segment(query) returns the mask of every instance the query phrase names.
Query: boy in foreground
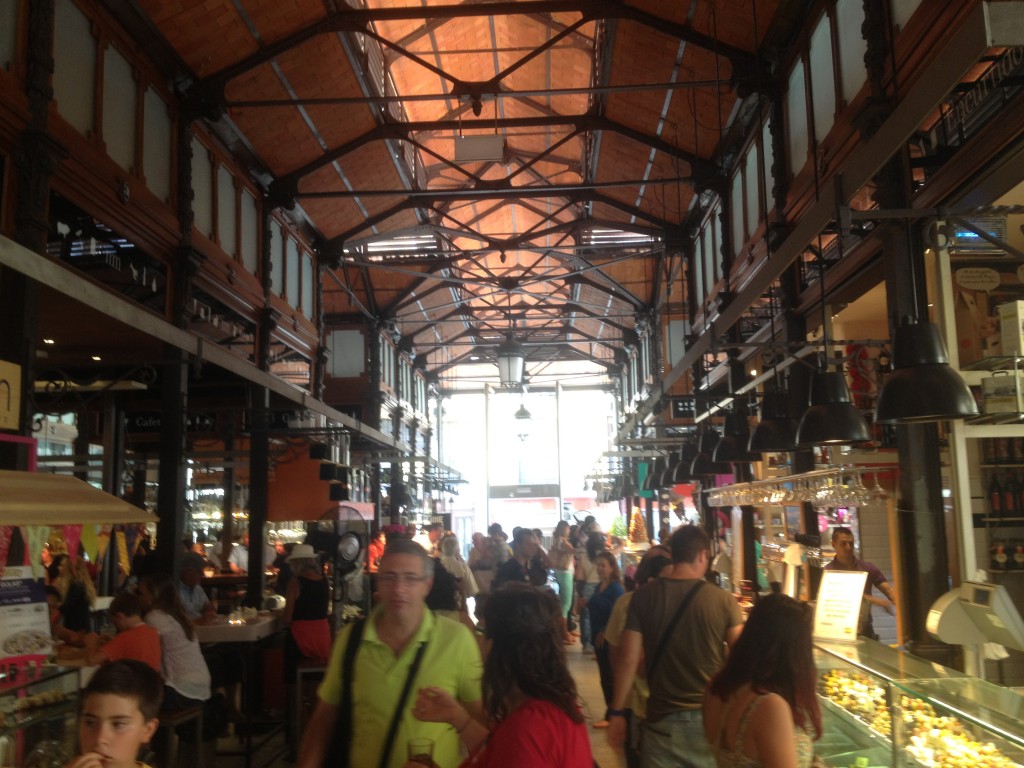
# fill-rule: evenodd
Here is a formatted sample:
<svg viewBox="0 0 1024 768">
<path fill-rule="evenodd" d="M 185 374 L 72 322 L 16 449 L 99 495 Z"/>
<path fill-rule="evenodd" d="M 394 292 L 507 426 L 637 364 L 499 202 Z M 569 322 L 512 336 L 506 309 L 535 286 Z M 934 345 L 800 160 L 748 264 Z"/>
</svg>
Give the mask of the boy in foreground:
<svg viewBox="0 0 1024 768">
<path fill-rule="evenodd" d="M 163 679 L 153 668 L 142 662 L 126 659 L 103 664 L 95 673 L 81 695 L 81 709 L 78 724 L 80 754 L 69 761 L 64 768 L 148 768 L 137 760 L 141 746 L 149 742 L 158 727 L 157 717 L 163 697 Z"/>
</svg>

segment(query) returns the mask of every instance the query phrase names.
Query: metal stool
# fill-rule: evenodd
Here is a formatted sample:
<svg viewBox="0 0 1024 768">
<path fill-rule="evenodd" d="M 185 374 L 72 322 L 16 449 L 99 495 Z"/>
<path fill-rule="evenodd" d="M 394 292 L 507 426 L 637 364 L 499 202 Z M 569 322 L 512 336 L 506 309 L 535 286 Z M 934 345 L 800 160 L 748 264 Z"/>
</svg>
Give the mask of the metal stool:
<svg viewBox="0 0 1024 768">
<path fill-rule="evenodd" d="M 177 768 L 179 748 L 179 738 L 177 732 L 177 728 L 188 723 L 194 723 L 194 741 L 196 750 L 195 763 L 195 768 L 203 768 L 203 704 L 197 704 L 181 709 L 162 712 L 159 715 L 159 725 L 158 730 L 164 732 L 167 746 L 164 757 L 160 762 L 161 768 Z"/>
<path fill-rule="evenodd" d="M 304 664 L 300 662 L 296 667 L 295 680 L 295 697 L 293 703 L 292 731 L 293 751 L 297 749 L 301 741 L 302 730 L 304 726 L 304 691 L 306 683 L 322 680 L 326 670 L 326 666 L 320 665 Z"/>
</svg>

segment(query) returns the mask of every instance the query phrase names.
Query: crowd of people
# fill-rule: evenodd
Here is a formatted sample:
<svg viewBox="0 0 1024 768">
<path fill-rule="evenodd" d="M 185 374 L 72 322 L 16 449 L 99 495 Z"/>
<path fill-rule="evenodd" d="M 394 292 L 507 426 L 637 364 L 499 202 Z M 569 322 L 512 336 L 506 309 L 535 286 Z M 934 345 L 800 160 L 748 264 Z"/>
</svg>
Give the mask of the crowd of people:
<svg viewBox="0 0 1024 768">
<path fill-rule="evenodd" d="M 308 543 L 291 546 L 287 553 L 285 680 L 292 681 L 297 664 L 312 658 L 328 667 L 303 734 L 290 734 L 298 768 L 345 765 L 355 768 L 555 766 L 594 767 L 586 721 L 606 730 L 609 745 L 624 753 L 629 768 L 767 766 L 804 767 L 812 764 L 814 740 L 822 734 L 811 648 L 811 618 L 808 606 L 778 594 L 759 600 L 745 624 L 734 596 L 707 581 L 712 542 L 701 528 L 685 524 L 647 551 L 636 567 L 623 572 L 612 541 L 589 519 L 579 526 L 557 525 L 545 550 L 540 531 L 516 527 L 509 538 L 499 524 L 475 536 L 465 559 L 458 539 L 438 525 L 424 527 L 421 540 L 374 531 L 365 562 L 374 586 L 371 614 L 348 624 L 333 638 L 328 617 L 329 590 L 322 557 Z M 53 626 L 84 647 L 85 660 L 106 670 L 82 696 L 81 753 L 67 768 L 115 767 L 131 749 L 104 741 L 103 722 L 109 707 L 130 711 L 136 746 L 160 750 L 153 725 L 161 713 L 216 701 L 215 690 L 230 696 L 236 679 L 199 645 L 194 624 L 214 610 L 199 582 L 207 560 L 193 552 L 183 556 L 177 580 L 165 574 L 146 574 L 134 590 L 117 594 L 108 611 L 117 634 L 110 638 L 65 627 L 62 605 L 81 569 L 58 559 L 52 571 Z M 577 644 L 596 660 L 605 709 L 587 711 L 566 664 L 568 647 Z M 431 749 L 413 755 L 412 744 L 425 739 Z M 122 682 L 132 675 L 139 679 L 135 688 Z"/>
</svg>

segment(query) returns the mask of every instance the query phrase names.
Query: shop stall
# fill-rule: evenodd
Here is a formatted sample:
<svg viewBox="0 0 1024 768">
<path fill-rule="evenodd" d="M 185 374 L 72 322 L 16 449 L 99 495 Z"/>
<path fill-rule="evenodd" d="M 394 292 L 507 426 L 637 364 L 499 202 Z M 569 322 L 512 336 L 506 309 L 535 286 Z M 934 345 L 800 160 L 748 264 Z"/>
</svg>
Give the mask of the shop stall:
<svg viewBox="0 0 1024 768">
<path fill-rule="evenodd" d="M 63 765 L 75 751 L 79 668 L 60 666 L 50 634 L 49 613 L 40 579 L 42 575 L 41 550 L 55 532 L 69 552 L 82 552 L 95 562 L 106 562 L 119 569 L 126 568 L 141 526 L 154 525 L 157 517 L 73 477 L 31 472 L 0 471 L 0 577 L 5 581 L 7 601 L 0 601 L 0 738 L 0 766 Z"/>
</svg>

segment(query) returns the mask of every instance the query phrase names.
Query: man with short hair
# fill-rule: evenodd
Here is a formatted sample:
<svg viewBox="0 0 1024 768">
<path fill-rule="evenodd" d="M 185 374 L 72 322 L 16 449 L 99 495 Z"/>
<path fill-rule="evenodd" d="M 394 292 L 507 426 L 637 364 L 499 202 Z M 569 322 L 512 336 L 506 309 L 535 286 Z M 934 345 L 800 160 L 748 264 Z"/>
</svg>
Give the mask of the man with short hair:
<svg viewBox="0 0 1024 768">
<path fill-rule="evenodd" d="M 626 736 L 625 705 L 642 659 L 645 663 L 650 691 L 640 745 L 641 768 L 663 768 L 686 766 L 693 768 L 714 768 L 715 761 L 705 737 L 701 710 L 704 691 L 711 678 L 724 664 L 727 646 L 732 647 L 741 632 L 742 618 L 737 601 L 731 594 L 705 581 L 710 555 L 710 539 L 704 530 L 690 524 L 678 528 L 670 538 L 672 570 L 635 591 L 615 662 L 615 692 L 609 711 L 608 741 L 614 749 L 621 750 Z"/>
<path fill-rule="evenodd" d="M 895 610 L 895 595 L 892 587 L 881 570 L 875 564 L 856 558 L 852 529 L 841 525 L 833 530 L 831 542 L 836 554 L 832 561 L 825 566 L 825 570 L 866 572 L 868 576 L 865 584 L 858 625 L 857 634 L 877 640 L 878 636 L 874 630 L 871 609 L 871 605 L 879 605 L 892 615 Z M 877 597 L 872 594 L 872 587 L 877 587 L 887 599 Z"/>
<path fill-rule="evenodd" d="M 426 610 L 424 601 L 431 587 L 434 562 L 422 546 L 405 538 L 388 541 L 376 575 L 380 602 L 364 622 L 354 659 L 351 686 L 350 741 L 340 746 L 349 753 L 349 768 L 378 768 L 386 746 L 391 748 L 384 768 L 401 768 L 408 760 L 406 745 L 410 738 L 426 738 L 434 740 L 433 762 L 445 768 L 460 764 L 460 735 L 449 724 L 418 721 L 411 712 L 418 691 L 436 686 L 448 692 L 475 717 L 483 719 L 480 682 L 482 665 L 476 640 L 466 626 Z M 350 624 L 339 633 L 298 756 L 297 768 L 320 768 L 331 749 L 332 736 L 347 729 L 337 721 L 345 689 L 344 671 L 346 654 L 355 624 Z M 389 746 L 387 736 L 393 719 L 398 724 Z M 408 686 L 409 697 L 402 703 L 402 690 Z"/>
<path fill-rule="evenodd" d="M 201 617 L 207 618 L 216 615 L 216 608 L 201 585 L 204 570 L 206 563 L 203 557 L 196 553 L 190 552 L 183 555 L 179 568 L 179 581 L 178 585 L 179 593 L 186 614 L 190 619 L 195 620 Z"/>
</svg>

